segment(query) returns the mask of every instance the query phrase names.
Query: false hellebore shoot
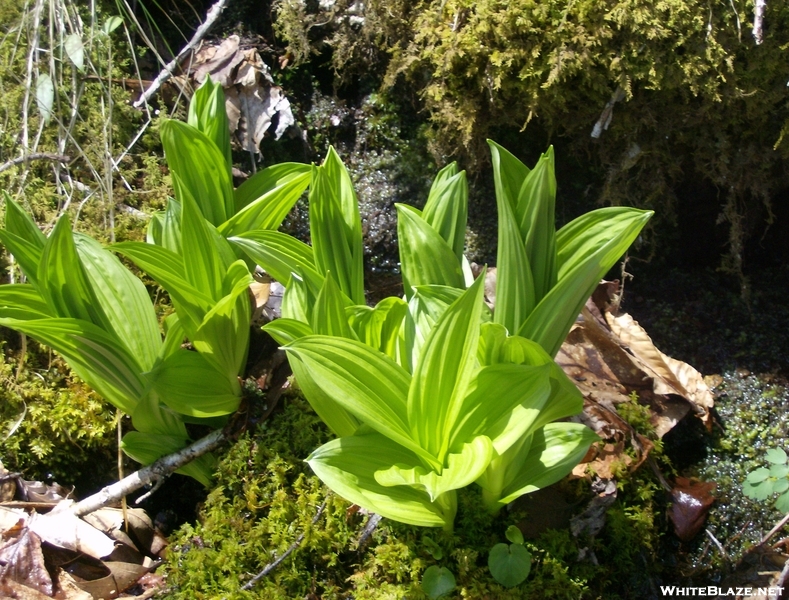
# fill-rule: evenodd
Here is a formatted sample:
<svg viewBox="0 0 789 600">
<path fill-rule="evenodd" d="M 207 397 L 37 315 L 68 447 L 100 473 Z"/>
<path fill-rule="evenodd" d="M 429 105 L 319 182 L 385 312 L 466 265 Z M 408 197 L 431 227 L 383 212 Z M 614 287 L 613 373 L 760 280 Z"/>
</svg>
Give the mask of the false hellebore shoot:
<svg viewBox="0 0 789 600">
<path fill-rule="evenodd" d="M 597 436 L 588 427 L 563 420 L 582 411 L 582 396 L 552 359 L 595 285 L 636 238 L 652 212 L 620 207 L 591 211 L 556 231 L 554 223 L 555 181 L 551 148 L 532 170 L 491 141 L 499 224 L 496 305 L 492 310 L 484 303 L 484 277 L 474 279 L 463 251 L 469 199 L 465 174 L 453 163 L 438 172 L 423 210 L 398 205 L 398 232 L 405 298 L 388 297 L 374 307 L 365 306 L 362 232 L 358 204 L 349 173 L 333 148 L 320 166 L 286 163 L 266 168 L 233 190 L 229 135 L 221 87 L 208 80 L 191 99 L 188 122 L 166 121 L 162 126 L 162 141 L 176 194 L 165 210 L 153 216 L 146 243 L 123 242 L 106 249 L 87 236 L 72 232 L 67 216 L 61 218 L 48 238 L 12 200 L 6 196 L 6 226 L 0 240 L 15 256 L 29 283 L 0 286 L 0 324 L 23 332 L 61 352 L 77 374 L 133 419 L 135 429 L 124 436 L 124 450 L 144 464 L 187 445 L 186 422 L 216 424 L 238 408 L 249 340 L 251 271 L 258 265 L 287 285 L 280 318 L 265 327 L 284 347 L 302 392 L 337 438 L 314 450 L 305 460 L 332 490 L 364 508 L 405 523 L 452 529 L 457 507 L 457 490 L 476 483 L 486 506 L 493 514 L 514 499 L 560 480 L 579 462 Z M 132 261 L 167 291 L 175 311 L 163 322 L 163 337 L 145 286 L 120 263 L 115 252 Z M 275 230 L 308 185 L 311 246 Z M 208 485 L 211 475 L 211 460 L 205 456 L 182 470 Z M 498 551 L 497 565 L 523 551 L 521 546 Z"/>
</svg>

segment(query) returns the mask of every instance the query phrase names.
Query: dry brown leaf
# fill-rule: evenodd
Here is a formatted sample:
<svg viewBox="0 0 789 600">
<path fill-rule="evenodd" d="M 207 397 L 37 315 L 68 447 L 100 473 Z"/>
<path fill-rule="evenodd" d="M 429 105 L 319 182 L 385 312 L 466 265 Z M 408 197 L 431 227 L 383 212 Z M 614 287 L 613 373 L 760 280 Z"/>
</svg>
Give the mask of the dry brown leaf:
<svg viewBox="0 0 789 600">
<path fill-rule="evenodd" d="M 59 568 L 57 575 L 58 581 L 58 587 L 60 591 L 57 597 L 63 596 L 65 600 L 94 600 L 94 597 L 89 593 L 81 589 L 71 575 Z"/>
<path fill-rule="evenodd" d="M 671 491 L 672 503 L 669 516 L 673 524 L 676 535 L 683 541 L 689 541 L 695 537 L 704 525 L 707 514 L 715 499 L 712 493 L 716 486 L 713 482 L 694 481 L 683 477 L 678 477 Z"/>
<path fill-rule="evenodd" d="M 296 124 L 289 102 L 280 88 L 275 86 L 268 66 L 264 63 L 256 49 L 243 49 L 238 36 L 232 35 L 217 45 L 204 45 L 183 63 L 184 70 L 197 86 L 210 76 L 213 81 L 222 85 L 225 95 L 225 105 L 233 141 L 249 153 L 260 154 L 259 146 L 267 132 L 272 134 L 278 140 L 290 126 Z M 275 131 L 270 132 L 272 124 L 276 120 Z"/>
<path fill-rule="evenodd" d="M 657 349 L 644 329 L 628 313 L 616 317 L 607 312 L 606 318 L 613 334 L 617 336 L 621 342 L 640 362 L 640 366 L 653 377 L 653 391 L 657 394 L 676 394 L 688 400 L 692 405 L 695 411 L 707 425 L 710 425 L 710 410 L 714 403 L 713 397 L 702 375 L 695 369 L 686 363 L 669 357 Z"/>
<path fill-rule="evenodd" d="M 50 600 L 51 596 L 42 593 L 32 588 L 19 583 L 11 579 L 5 578 L 0 579 L 0 598 L 5 598 L 17 600 Z"/>
<path fill-rule="evenodd" d="M 114 541 L 102 532 L 76 516 L 67 509 L 72 501 L 63 501 L 59 506 L 61 510 L 56 509 L 44 515 L 34 513 L 29 518 L 28 525 L 41 539 L 56 546 L 83 553 L 96 558 L 100 558 L 111 554 L 115 546 Z"/>
<path fill-rule="evenodd" d="M 8 536 L 0 546 L 0 564 L 3 565 L 0 572 L 4 581 L 13 581 L 46 595 L 51 596 L 53 592 L 53 583 L 45 565 L 39 536 L 27 527 L 20 527 L 7 531 Z"/>
<path fill-rule="evenodd" d="M 76 583 L 79 588 L 90 594 L 95 598 L 115 598 L 123 591 L 135 584 L 140 578 L 148 572 L 147 568 L 140 565 L 109 561 L 103 564 L 109 570 L 109 574 L 97 579 L 82 581 L 76 580 Z"/>
</svg>

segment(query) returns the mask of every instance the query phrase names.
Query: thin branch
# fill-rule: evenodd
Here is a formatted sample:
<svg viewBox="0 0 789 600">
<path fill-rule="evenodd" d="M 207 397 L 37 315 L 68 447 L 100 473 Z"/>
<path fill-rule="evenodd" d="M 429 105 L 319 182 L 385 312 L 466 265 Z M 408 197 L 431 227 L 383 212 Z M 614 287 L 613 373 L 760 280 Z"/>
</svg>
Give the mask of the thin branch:
<svg viewBox="0 0 789 600">
<path fill-rule="evenodd" d="M 218 0 L 207 12 L 205 21 L 195 32 L 192 38 L 173 60 L 169 62 L 138 100 L 133 103 L 134 108 L 138 108 L 149 101 L 162 85 L 173 76 L 175 69 L 183 58 L 196 47 L 219 17 L 228 0 Z"/>
<path fill-rule="evenodd" d="M 257 583 L 261 579 L 266 576 L 281 564 L 291 553 L 297 549 L 304 539 L 306 535 L 306 529 L 299 536 L 287 550 L 280 556 L 272 562 L 267 565 L 261 572 L 256 575 L 240 589 L 246 591 L 251 590 Z M 328 497 L 321 504 L 312 520 L 311 525 L 314 526 L 322 514 L 326 506 Z"/>
<path fill-rule="evenodd" d="M 17 165 L 33 160 L 47 160 L 69 164 L 73 159 L 68 155 L 52 153 L 36 152 L 12 159 L 4 163 L 0 164 L 0 173 L 1 173 Z"/>
<path fill-rule="evenodd" d="M 789 513 L 787 513 L 760 541 L 756 547 L 764 545 L 768 541 L 780 530 L 789 522 Z"/>
<path fill-rule="evenodd" d="M 229 436 L 224 429 L 214 431 L 178 452 L 165 456 L 119 481 L 102 489 L 97 493 L 75 504 L 71 510 L 77 516 L 83 516 L 118 501 L 123 497 L 145 486 L 162 479 L 193 460 L 215 449 L 224 443 Z"/>
</svg>

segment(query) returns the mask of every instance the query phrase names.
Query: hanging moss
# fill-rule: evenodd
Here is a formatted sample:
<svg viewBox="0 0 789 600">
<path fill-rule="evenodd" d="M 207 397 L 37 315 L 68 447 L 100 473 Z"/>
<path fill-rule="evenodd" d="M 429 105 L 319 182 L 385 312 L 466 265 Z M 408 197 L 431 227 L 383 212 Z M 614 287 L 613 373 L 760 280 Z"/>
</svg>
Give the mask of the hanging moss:
<svg viewBox="0 0 789 600">
<path fill-rule="evenodd" d="M 591 187 L 583 193 L 602 203 L 656 209 L 655 227 L 671 225 L 676 216 L 692 212 L 677 205 L 706 203 L 725 225 L 730 247 L 724 268 L 741 273 L 744 243 L 773 223 L 772 197 L 789 185 L 786 142 L 780 133 L 787 120 L 786 84 L 789 79 L 785 48 L 789 40 L 789 8 L 777 2 L 766 6 L 764 43 L 756 47 L 750 32 L 753 3 L 745 0 L 709 4 L 700 0 L 668 0 L 657 3 L 644 0 L 548 0 L 425 0 L 415 3 L 374 0 L 364 3 L 363 19 L 351 19 L 362 3 L 343 2 L 315 5 L 312 15 L 295 18 L 309 3 L 291 1 L 278 3 L 279 31 L 304 60 L 310 55 L 303 47 L 327 49 L 338 73 L 353 73 L 363 57 L 374 57 L 384 85 L 407 99 L 415 89 L 430 124 L 430 145 L 439 163 L 458 156 L 467 167 L 480 168 L 487 162 L 486 138 L 505 140 L 509 149 L 531 151 L 552 141 L 577 162 L 582 179 L 592 173 Z M 703 193 L 684 198 L 677 195 L 684 182 L 704 182 Z M 594 140 L 590 135 L 599 120 L 601 135 Z M 305 38 L 299 31 L 298 22 L 311 33 Z M 610 123 L 601 115 L 611 107 Z"/>
</svg>

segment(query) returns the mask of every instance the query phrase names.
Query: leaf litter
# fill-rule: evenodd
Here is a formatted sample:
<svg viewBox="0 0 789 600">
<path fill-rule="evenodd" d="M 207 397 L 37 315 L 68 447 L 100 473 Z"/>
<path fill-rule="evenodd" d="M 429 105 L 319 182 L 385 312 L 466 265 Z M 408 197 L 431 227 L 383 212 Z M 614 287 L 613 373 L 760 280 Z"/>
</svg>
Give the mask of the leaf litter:
<svg viewBox="0 0 789 600">
<path fill-rule="evenodd" d="M 13 487 L 4 486 L 0 502 L 0 597 L 24 598 L 31 600 L 54 597 L 66 600 L 90 600 L 96 598 L 140 597 L 124 591 L 134 588 L 149 597 L 162 585 L 161 578 L 152 573 L 167 545 L 167 541 L 156 529 L 145 511 L 138 509 L 103 508 L 79 519 L 69 510 L 74 502 L 60 485 L 25 480 L 17 474 L 6 472 L 0 464 L 0 478 L 4 483 L 13 482 Z"/>
</svg>

